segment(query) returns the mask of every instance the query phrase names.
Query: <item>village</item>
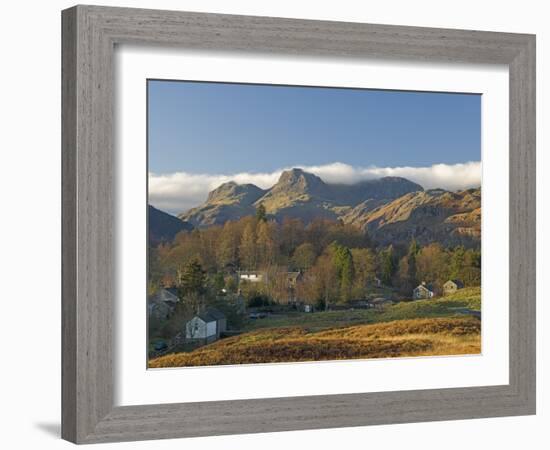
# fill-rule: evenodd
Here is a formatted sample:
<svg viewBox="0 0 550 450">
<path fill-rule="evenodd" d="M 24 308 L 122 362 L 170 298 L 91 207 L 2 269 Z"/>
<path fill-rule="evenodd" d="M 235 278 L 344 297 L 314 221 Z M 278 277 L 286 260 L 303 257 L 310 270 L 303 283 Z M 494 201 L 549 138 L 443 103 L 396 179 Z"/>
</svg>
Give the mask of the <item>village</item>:
<svg viewBox="0 0 550 450">
<path fill-rule="evenodd" d="M 382 311 L 389 306 L 397 303 L 433 299 L 455 294 L 466 286 L 460 279 L 449 279 L 440 287 L 428 282 L 421 282 L 410 292 L 410 296 L 404 296 L 397 289 L 384 285 L 381 279 L 375 276 L 369 281 L 364 298 L 332 303 L 315 304 L 300 297 L 302 285 L 306 280 L 303 271 L 272 272 L 262 271 L 245 271 L 237 270 L 232 273 L 231 277 L 225 279 L 225 284 L 235 286 L 235 292 L 229 292 L 226 287 L 221 288 L 214 299 L 193 302 L 192 310 L 182 307 L 187 300 L 177 287 L 162 288 L 148 298 L 148 320 L 163 323 L 171 323 L 179 310 L 186 309 L 187 313 L 184 318 L 180 317 L 175 320 L 177 324 L 172 336 L 152 340 L 149 351 L 150 357 L 156 357 L 171 352 L 191 351 L 224 338 L 238 335 L 259 327 L 264 328 L 275 327 L 285 323 L 289 318 L 295 320 L 307 315 L 341 312 L 353 313 L 365 310 Z M 479 311 L 463 309 L 463 313 L 480 317 Z M 269 290 L 268 286 L 277 286 L 275 292 Z"/>
</svg>

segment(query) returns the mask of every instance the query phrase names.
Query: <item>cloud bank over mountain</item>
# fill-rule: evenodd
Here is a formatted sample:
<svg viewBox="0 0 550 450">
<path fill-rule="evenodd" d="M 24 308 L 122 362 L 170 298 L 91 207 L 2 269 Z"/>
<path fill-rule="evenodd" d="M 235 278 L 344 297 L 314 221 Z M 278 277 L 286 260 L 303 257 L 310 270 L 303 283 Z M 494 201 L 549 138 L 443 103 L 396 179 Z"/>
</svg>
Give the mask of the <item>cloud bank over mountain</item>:
<svg viewBox="0 0 550 450">
<path fill-rule="evenodd" d="M 298 165 L 294 166 L 319 176 L 325 183 L 336 184 L 353 184 L 361 181 L 390 176 L 402 177 L 419 184 L 426 189 L 439 188 L 454 191 L 481 186 L 481 162 L 472 161 L 458 164 L 437 164 L 427 167 L 356 167 L 339 162 L 318 166 L 308 166 Z M 263 189 L 269 188 L 277 182 L 282 172 L 292 167 L 288 167 L 268 173 L 251 173 L 245 172 L 234 174 L 195 174 L 183 172 L 164 174 L 149 173 L 149 203 L 162 210 L 175 214 L 185 211 L 202 203 L 206 200 L 208 193 L 223 183 L 233 181 L 239 184 L 253 184 Z"/>
</svg>

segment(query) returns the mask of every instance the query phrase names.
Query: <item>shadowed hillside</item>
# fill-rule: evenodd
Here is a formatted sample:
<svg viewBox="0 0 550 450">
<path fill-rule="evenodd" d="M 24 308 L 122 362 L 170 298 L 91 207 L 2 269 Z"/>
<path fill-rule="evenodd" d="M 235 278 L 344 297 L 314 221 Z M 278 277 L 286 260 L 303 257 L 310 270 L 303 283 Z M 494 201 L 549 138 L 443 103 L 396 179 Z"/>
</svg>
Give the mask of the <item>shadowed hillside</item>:
<svg viewBox="0 0 550 450">
<path fill-rule="evenodd" d="M 343 216 L 344 222 L 356 224 L 365 230 L 381 244 L 386 245 L 392 243 L 405 241 L 415 238 L 419 243 L 440 242 L 447 246 L 465 244 L 479 240 L 481 236 L 481 190 L 477 188 L 456 192 L 451 192 L 439 189 L 409 193 L 386 204 L 373 208 L 366 208 L 361 204 L 349 213 Z"/>
<path fill-rule="evenodd" d="M 148 205 L 148 215 L 149 237 L 150 244 L 156 245 L 162 242 L 168 242 L 173 240 L 176 234 L 182 231 L 189 231 L 193 229 L 193 226 L 189 223 L 155 208 L 154 206 Z"/>
</svg>

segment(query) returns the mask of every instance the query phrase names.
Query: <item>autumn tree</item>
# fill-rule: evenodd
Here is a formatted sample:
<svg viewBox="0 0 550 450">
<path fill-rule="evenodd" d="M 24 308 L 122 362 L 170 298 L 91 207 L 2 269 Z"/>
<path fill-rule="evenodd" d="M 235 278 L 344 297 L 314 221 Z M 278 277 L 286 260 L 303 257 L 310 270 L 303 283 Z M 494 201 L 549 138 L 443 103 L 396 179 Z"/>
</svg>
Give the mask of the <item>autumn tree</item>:
<svg viewBox="0 0 550 450">
<path fill-rule="evenodd" d="M 309 269 L 314 265 L 316 257 L 315 249 L 312 243 L 307 242 L 298 246 L 294 251 L 291 262 L 294 269 L 307 271 Z"/>
<path fill-rule="evenodd" d="M 315 299 L 319 308 L 329 309 L 331 302 L 338 299 L 338 271 L 334 263 L 332 255 L 326 253 L 318 257 L 315 265 L 312 268 L 309 275 L 309 281 L 311 284 L 310 300 Z"/>
<path fill-rule="evenodd" d="M 236 227 L 232 222 L 229 221 L 224 224 L 222 229 L 219 231 L 219 235 L 216 252 L 219 268 L 222 269 L 228 265 L 237 265 L 238 261 L 238 252 L 240 240 L 240 236 Z"/>
<path fill-rule="evenodd" d="M 345 302 L 352 298 L 360 298 L 368 294 L 368 286 L 377 273 L 384 284 L 392 285 L 403 293 L 408 293 L 420 280 L 440 285 L 450 278 L 461 279 L 467 286 L 481 284 L 481 253 L 479 249 L 460 247 L 449 249 L 435 243 L 421 247 L 414 239 L 408 246 L 398 244 L 375 249 L 366 233 L 356 226 L 337 221 L 318 218 L 306 225 L 299 219 L 286 217 L 280 224 L 273 220 L 264 220 L 260 205 L 258 214 L 204 228 L 197 228 L 190 232 L 179 232 L 172 241 L 149 247 L 148 293 L 152 294 L 162 287 L 181 286 L 186 270 L 196 262 L 208 276 L 209 294 L 215 295 L 221 285 L 221 272 L 227 290 L 236 292 L 238 288 L 234 270 L 238 268 L 268 272 L 278 271 L 282 274 L 292 270 L 303 270 L 303 280 L 298 288 L 300 297 L 308 301 L 332 302 L 336 301 Z M 321 280 L 321 272 L 330 277 L 331 269 L 327 257 L 336 271 L 336 281 L 330 287 Z M 272 286 L 268 288 L 275 296 L 282 297 L 282 289 Z"/>
<path fill-rule="evenodd" d="M 277 256 L 276 233 L 276 226 L 274 222 L 260 221 L 256 228 L 256 255 L 257 263 L 259 266 L 264 268 L 269 266 L 275 264 Z"/>
<path fill-rule="evenodd" d="M 283 220 L 280 231 L 280 247 L 281 257 L 288 261 L 296 248 L 305 241 L 305 228 L 303 222 L 299 219 L 285 217 Z"/>
<path fill-rule="evenodd" d="M 282 304 L 288 304 L 290 300 L 292 300 L 295 294 L 294 290 L 290 284 L 286 267 L 269 266 L 265 273 L 266 279 L 264 282 L 264 292 L 277 303 Z"/>
<path fill-rule="evenodd" d="M 239 251 L 239 256 L 241 267 L 250 270 L 256 269 L 257 262 L 256 241 L 256 236 L 254 224 L 252 222 L 248 222 L 244 229 L 240 242 Z"/>
<path fill-rule="evenodd" d="M 444 282 L 449 278 L 449 254 L 439 243 L 432 243 L 422 248 L 419 252 L 416 259 L 417 276 L 420 281 L 435 283 L 436 287 L 441 287 Z"/>
<path fill-rule="evenodd" d="M 355 275 L 353 292 L 354 296 L 360 298 L 364 296 L 367 290 L 368 285 L 373 283 L 375 276 L 376 266 L 375 255 L 374 251 L 368 248 L 353 248 L 351 250 Z"/>
<path fill-rule="evenodd" d="M 305 229 L 306 236 L 305 240 L 314 246 L 316 254 L 321 254 L 334 240 L 331 235 L 331 226 L 335 222 L 324 219 L 318 218 L 308 224 Z"/>
<path fill-rule="evenodd" d="M 370 240 L 366 231 L 355 225 L 351 224 L 346 224 L 340 221 L 329 222 L 327 229 L 327 239 L 331 242 L 336 242 L 341 245 L 351 248 L 365 248 L 370 246 Z"/>
</svg>

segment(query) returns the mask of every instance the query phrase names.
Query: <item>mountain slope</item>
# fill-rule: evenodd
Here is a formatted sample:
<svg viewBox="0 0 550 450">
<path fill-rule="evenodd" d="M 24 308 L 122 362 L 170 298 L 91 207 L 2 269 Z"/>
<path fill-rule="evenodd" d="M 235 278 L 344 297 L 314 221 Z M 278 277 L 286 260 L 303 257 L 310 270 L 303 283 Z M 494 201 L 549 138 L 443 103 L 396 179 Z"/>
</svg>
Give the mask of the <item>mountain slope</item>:
<svg viewBox="0 0 550 450">
<path fill-rule="evenodd" d="M 241 185 L 231 182 L 223 184 L 209 194 L 208 199 L 204 204 L 179 215 L 178 217 L 189 222 L 198 227 L 204 227 L 224 223 L 229 220 L 236 220 L 244 216 L 253 214 L 260 204 L 264 206 L 268 215 L 278 220 L 288 217 L 299 218 L 308 223 L 316 218 L 336 219 L 349 212 L 361 202 L 367 202 L 371 209 L 407 193 L 423 190 L 421 186 L 403 178 L 389 177 L 361 182 L 353 185 L 328 184 L 316 175 L 295 168 L 282 173 L 277 183 L 268 190 L 263 190 L 251 184 Z"/>
<path fill-rule="evenodd" d="M 254 202 L 264 195 L 265 191 L 252 184 L 248 184 L 240 185 L 232 181 L 223 184 L 209 193 L 207 200 L 204 204 L 177 216 L 182 220 L 187 221 L 198 227 L 202 227 L 222 224 L 229 220 L 236 220 L 242 217 L 256 213 L 255 212 Z"/>
<path fill-rule="evenodd" d="M 467 245 L 479 245 L 481 233 L 481 193 L 479 188 L 456 192 L 451 192 L 441 189 L 424 190 L 420 185 L 400 177 L 389 177 L 365 181 L 350 185 L 325 183 L 320 177 L 299 169 L 292 169 L 283 172 L 276 184 L 269 189 L 263 190 L 251 184 L 241 185 L 231 182 L 223 184 L 211 192 L 204 204 L 178 216 L 198 227 L 205 227 L 222 224 L 229 220 L 236 220 L 248 215 L 253 215 L 260 205 L 264 206 L 269 217 L 281 222 L 284 217 L 298 218 L 307 223 L 318 218 L 337 220 L 356 225 L 365 230 L 379 243 L 383 245 L 409 242 L 414 237 L 421 243 L 439 242 L 446 246 L 462 244 Z"/>
<path fill-rule="evenodd" d="M 155 208 L 154 206 L 148 205 L 149 242 L 155 246 L 161 242 L 172 241 L 177 233 L 181 231 L 189 231 L 193 229 L 193 226 L 189 223 Z"/>
<path fill-rule="evenodd" d="M 337 219 L 337 214 L 331 209 L 335 205 L 330 200 L 330 188 L 320 178 L 313 174 L 305 172 L 300 169 L 291 169 L 282 173 L 278 181 L 264 196 L 257 200 L 254 206 L 257 207 L 261 204 L 266 208 L 266 212 L 277 219 L 281 219 L 284 217 L 292 217 L 299 218 L 307 222 L 316 218 Z"/>
<path fill-rule="evenodd" d="M 382 244 L 401 242 L 407 242 L 413 237 L 423 244 L 436 241 L 448 245 L 468 244 L 479 240 L 481 235 L 481 189 L 473 189 L 457 192 L 451 192 L 439 189 L 434 189 L 426 191 L 409 193 L 386 204 L 381 205 L 373 209 L 366 208 L 361 204 L 341 218 L 345 223 L 353 223 L 368 231 L 375 240 Z"/>
</svg>

